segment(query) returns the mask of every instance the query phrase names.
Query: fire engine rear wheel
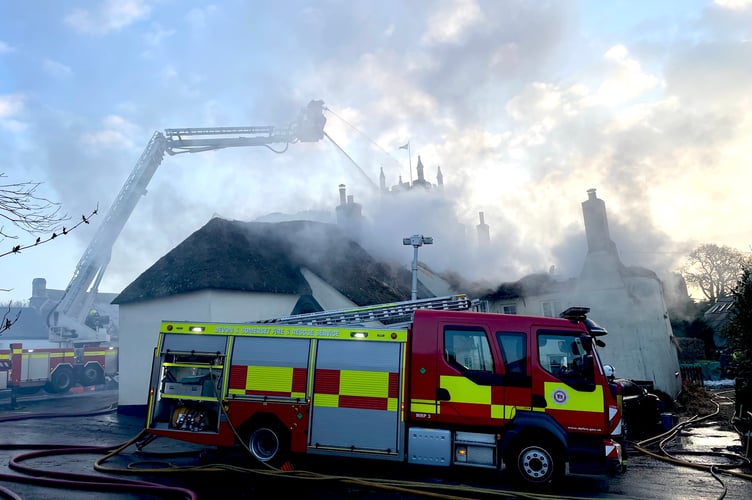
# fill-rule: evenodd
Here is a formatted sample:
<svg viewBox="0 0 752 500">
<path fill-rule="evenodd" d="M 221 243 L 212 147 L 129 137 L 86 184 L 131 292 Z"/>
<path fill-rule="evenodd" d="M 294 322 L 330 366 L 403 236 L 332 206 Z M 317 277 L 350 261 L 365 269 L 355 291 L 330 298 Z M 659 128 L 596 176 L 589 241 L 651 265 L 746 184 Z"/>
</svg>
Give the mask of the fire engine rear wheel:
<svg viewBox="0 0 752 500">
<path fill-rule="evenodd" d="M 552 482 L 563 474 L 564 468 L 563 455 L 557 445 L 540 439 L 530 439 L 520 443 L 512 449 L 508 456 L 507 464 L 515 478 L 531 485 L 541 485 Z"/>
<path fill-rule="evenodd" d="M 253 429 L 246 442 L 251 453 L 256 459 L 262 462 L 276 467 L 281 465 L 286 458 L 289 451 L 287 434 L 279 425 L 267 423 Z"/>
<path fill-rule="evenodd" d="M 74 378 L 73 371 L 70 367 L 64 366 L 60 366 L 52 374 L 49 381 L 45 386 L 45 390 L 50 393 L 58 394 L 67 392 L 74 384 Z"/>
<path fill-rule="evenodd" d="M 84 367 L 79 374 L 79 381 L 82 386 L 90 386 L 104 383 L 104 378 L 103 373 L 101 367 L 94 363 L 90 363 Z"/>
</svg>

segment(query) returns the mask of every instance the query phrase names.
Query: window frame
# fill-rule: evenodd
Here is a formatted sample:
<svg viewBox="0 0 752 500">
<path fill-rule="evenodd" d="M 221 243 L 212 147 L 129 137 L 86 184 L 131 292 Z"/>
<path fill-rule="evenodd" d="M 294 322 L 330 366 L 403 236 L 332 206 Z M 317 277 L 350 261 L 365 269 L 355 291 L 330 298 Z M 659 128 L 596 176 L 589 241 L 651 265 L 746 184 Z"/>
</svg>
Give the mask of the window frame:
<svg viewBox="0 0 752 500">
<path fill-rule="evenodd" d="M 485 373 L 494 374 L 496 371 L 495 363 L 490 343 L 485 329 L 481 327 L 474 327 L 447 325 L 443 328 L 442 340 L 443 344 L 444 359 L 448 364 L 462 372 Z M 467 368 L 461 363 L 457 361 L 454 343 L 455 337 L 460 337 L 478 339 L 473 341 L 473 345 L 480 367 L 478 368 Z"/>
</svg>

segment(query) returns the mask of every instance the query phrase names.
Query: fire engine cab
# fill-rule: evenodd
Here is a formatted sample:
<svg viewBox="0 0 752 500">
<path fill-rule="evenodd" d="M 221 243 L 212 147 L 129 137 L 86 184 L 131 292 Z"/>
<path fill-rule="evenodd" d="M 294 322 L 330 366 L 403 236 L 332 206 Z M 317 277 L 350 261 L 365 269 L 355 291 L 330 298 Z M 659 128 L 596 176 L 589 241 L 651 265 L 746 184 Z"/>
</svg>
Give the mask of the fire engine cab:
<svg viewBox="0 0 752 500">
<path fill-rule="evenodd" d="M 570 308 L 557 318 L 499 314 L 471 310 L 473 302 L 462 295 L 288 317 L 264 322 L 227 324 L 162 321 L 154 356 L 146 428 L 148 433 L 210 446 L 235 446 L 240 439 L 257 460 L 278 466 L 292 454 L 324 454 L 395 461 L 440 467 L 461 466 L 505 470 L 528 483 L 547 483 L 566 473 L 603 474 L 621 466 L 621 411 L 616 387 L 610 385 L 595 348 L 606 331 L 586 317 L 587 308 Z M 362 326 L 375 320 L 396 323 L 379 327 Z M 397 316 L 410 319 L 405 326 L 397 321 Z"/>
</svg>

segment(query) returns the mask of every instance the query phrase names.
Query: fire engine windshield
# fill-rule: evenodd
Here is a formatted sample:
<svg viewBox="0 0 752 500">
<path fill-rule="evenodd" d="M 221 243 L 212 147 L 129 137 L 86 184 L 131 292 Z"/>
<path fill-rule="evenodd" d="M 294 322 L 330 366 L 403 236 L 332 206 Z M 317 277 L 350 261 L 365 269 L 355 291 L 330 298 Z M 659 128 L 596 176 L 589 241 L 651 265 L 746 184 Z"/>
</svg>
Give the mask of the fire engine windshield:
<svg viewBox="0 0 752 500">
<path fill-rule="evenodd" d="M 563 381 L 573 386 L 594 384 L 594 370 L 592 353 L 588 352 L 582 342 L 579 335 L 573 335 L 567 332 L 551 331 L 538 331 L 539 363 L 542 368 Z"/>
</svg>

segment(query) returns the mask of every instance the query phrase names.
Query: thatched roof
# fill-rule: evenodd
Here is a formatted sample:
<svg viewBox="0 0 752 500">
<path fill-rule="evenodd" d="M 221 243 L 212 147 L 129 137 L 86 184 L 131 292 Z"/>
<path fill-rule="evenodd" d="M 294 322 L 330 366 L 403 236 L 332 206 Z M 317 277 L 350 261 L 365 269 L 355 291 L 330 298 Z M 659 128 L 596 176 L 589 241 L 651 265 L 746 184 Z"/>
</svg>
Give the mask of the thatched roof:
<svg viewBox="0 0 752 500">
<path fill-rule="evenodd" d="M 143 273 L 117 296 L 112 303 L 121 304 L 137 302 L 208 289 L 304 295 L 311 294 L 311 289 L 301 273 L 301 268 L 308 268 L 357 305 L 367 305 L 409 299 L 411 275 L 407 269 L 396 269 L 377 262 L 356 243 L 346 237 L 337 225 L 307 221 L 298 221 L 274 223 L 232 221 L 219 218 L 213 218 Z"/>
<path fill-rule="evenodd" d="M 515 282 L 502 283 L 493 291 L 482 296 L 481 299 L 494 301 L 520 298 L 570 290 L 574 285 L 574 279 L 563 281 L 556 280 L 549 273 L 534 273 L 526 276 Z"/>
</svg>

